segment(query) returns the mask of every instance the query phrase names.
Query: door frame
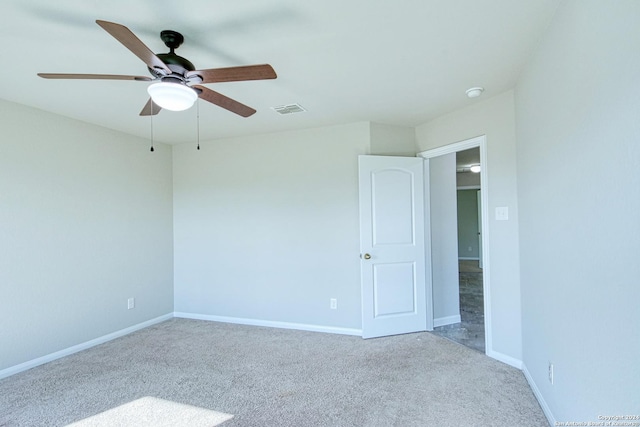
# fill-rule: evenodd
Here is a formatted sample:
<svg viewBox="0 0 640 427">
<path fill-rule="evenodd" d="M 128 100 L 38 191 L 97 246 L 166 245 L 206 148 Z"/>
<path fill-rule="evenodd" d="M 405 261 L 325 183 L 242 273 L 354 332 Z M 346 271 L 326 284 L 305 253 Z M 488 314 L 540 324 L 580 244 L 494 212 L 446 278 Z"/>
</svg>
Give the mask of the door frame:
<svg viewBox="0 0 640 427">
<path fill-rule="evenodd" d="M 482 243 L 484 237 L 484 233 L 482 221 L 483 217 L 482 210 L 482 190 L 481 188 L 477 190 L 478 216 L 478 224 L 479 232 L 478 230 L 479 246 L 479 268 L 484 269 L 483 264 L 484 264 Z"/>
<path fill-rule="evenodd" d="M 473 148 L 479 147 L 480 151 L 481 175 L 481 186 L 483 190 L 481 193 L 482 231 L 483 235 L 482 244 L 483 262 L 484 266 L 483 271 L 483 289 L 484 311 L 485 333 L 485 354 L 493 353 L 492 336 L 490 277 L 490 253 L 489 249 L 490 243 L 488 191 L 488 171 L 487 152 L 486 135 L 481 135 L 476 137 L 451 144 L 417 153 L 417 156 L 424 158 L 426 163 L 425 174 L 428 173 L 428 160 L 432 158 Z M 425 188 L 425 200 L 429 201 L 430 188 Z M 431 326 L 433 323 L 433 307 L 431 307 Z M 428 263 L 431 263 L 429 251 L 429 258 Z M 425 206 L 425 210 L 429 209 L 429 206 Z M 430 229 L 430 225 L 425 227 Z"/>
</svg>

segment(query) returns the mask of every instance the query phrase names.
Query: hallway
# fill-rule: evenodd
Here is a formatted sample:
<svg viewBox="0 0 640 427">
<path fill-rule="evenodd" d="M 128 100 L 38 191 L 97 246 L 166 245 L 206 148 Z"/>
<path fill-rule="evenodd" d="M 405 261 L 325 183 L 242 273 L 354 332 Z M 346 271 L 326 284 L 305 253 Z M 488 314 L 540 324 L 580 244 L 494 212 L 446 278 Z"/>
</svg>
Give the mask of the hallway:
<svg viewBox="0 0 640 427">
<path fill-rule="evenodd" d="M 484 322 L 483 283 L 482 269 L 478 267 L 478 261 L 468 260 L 459 260 L 460 313 L 462 322 L 435 328 L 433 333 L 484 353 L 485 349 Z"/>
</svg>

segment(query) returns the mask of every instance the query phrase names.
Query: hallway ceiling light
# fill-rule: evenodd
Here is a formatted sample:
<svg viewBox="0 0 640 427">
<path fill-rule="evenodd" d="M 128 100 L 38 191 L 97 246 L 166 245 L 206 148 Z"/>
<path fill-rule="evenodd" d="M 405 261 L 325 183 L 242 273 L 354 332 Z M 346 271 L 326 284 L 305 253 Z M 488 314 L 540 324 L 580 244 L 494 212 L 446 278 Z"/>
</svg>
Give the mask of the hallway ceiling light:
<svg viewBox="0 0 640 427">
<path fill-rule="evenodd" d="M 481 170 L 481 166 L 479 165 L 473 165 L 470 167 L 470 171 L 474 173 L 479 173 Z"/>
</svg>

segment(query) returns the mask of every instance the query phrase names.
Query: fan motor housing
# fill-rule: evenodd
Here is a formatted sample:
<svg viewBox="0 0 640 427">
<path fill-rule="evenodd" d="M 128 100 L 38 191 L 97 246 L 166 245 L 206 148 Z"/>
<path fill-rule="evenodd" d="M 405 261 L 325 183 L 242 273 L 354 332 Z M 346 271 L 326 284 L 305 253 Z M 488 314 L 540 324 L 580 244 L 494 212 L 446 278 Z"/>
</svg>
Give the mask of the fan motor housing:
<svg viewBox="0 0 640 427">
<path fill-rule="evenodd" d="M 157 54 L 156 56 L 160 59 L 173 71 L 183 75 L 188 71 L 192 71 L 195 70 L 195 66 L 187 59 L 173 53 L 167 53 L 163 54 Z"/>
<path fill-rule="evenodd" d="M 187 72 L 195 70 L 195 67 L 189 60 L 174 53 L 174 50 L 178 48 L 184 41 L 183 35 L 176 31 L 170 30 L 163 30 L 160 35 L 161 39 L 170 50 L 170 53 L 164 53 L 156 54 L 157 57 L 162 60 L 173 73 L 178 74 L 185 78 Z M 152 75 L 162 78 L 163 74 L 153 69 L 149 69 Z"/>
</svg>

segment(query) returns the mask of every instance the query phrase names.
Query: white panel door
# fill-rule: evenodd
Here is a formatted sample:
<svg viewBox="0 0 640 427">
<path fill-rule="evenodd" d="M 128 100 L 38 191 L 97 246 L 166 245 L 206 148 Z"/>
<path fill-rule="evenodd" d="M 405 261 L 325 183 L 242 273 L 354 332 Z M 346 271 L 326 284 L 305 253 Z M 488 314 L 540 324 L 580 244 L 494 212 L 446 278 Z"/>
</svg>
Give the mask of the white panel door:
<svg viewBox="0 0 640 427">
<path fill-rule="evenodd" d="M 425 289 L 425 271 L 424 166 L 422 158 L 379 156 L 359 156 L 360 233 L 362 296 L 362 324 L 363 338 L 368 338 L 421 331 L 427 329 L 427 317 Z"/>
</svg>

